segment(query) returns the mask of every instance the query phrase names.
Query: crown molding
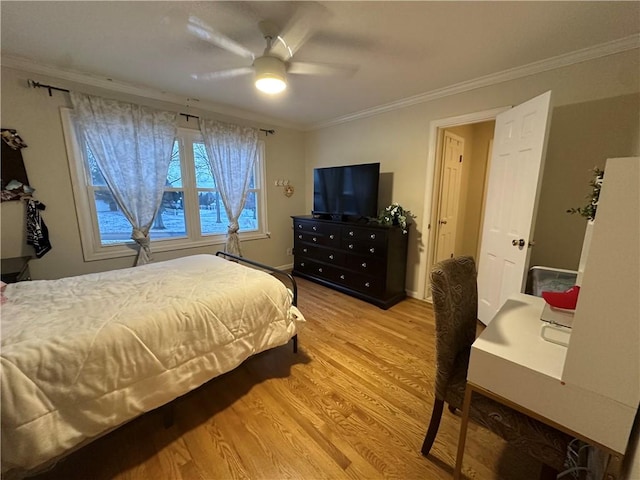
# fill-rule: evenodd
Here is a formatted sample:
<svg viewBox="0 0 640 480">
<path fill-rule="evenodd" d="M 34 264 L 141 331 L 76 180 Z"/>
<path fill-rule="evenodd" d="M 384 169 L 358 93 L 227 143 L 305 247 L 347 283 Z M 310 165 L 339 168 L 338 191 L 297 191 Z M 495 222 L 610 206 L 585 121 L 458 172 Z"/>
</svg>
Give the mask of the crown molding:
<svg viewBox="0 0 640 480">
<path fill-rule="evenodd" d="M 183 108 L 192 108 L 243 119 L 263 124 L 296 130 L 301 130 L 300 126 L 265 116 L 252 112 L 212 102 L 206 102 L 196 99 L 154 89 L 146 86 L 117 81 L 110 78 L 69 70 L 64 70 L 50 65 L 40 64 L 21 57 L 3 54 L 0 58 L 0 66 L 7 67 L 23 71 L 37 75 L 41 75 L 82 85 L 86 85 L 126 94 L 134 95 L 175 104 Z M 56 85 L 62 87 L 67 88 L 67 85 Z"/>
<path fill-rule="evenodd" d="M 484 87 L 533 75 L 583 62 L 640 48 L 640 34 L 635 34 L 621 39 L 601 44 L 514 68 L 506 70 L 424 93 L 343 116 L 324 122 L 314 124 L 305 129 L 307 132 L 337 125 L 395 110 Z"/>
<path fill-rule="evenodd" d="M 516 79 L 631 50 L 640 48 L 640 33 L 623 38 L 539 61 L 427 92 L 322 122 L 306 125 L 294 124 L 221 104 L 206 102 L 150 88 L 146 86 L 127 83 L 76 71 L 70 71 L 9 55 L 0 55 L 0 65 L 6 67 L 80 84 L 172 103 L 181 107 L 208 111 L 269 125 L 277 126 L 294 130 L 312 131 L 353 121 L 419 104 Z"/>
</svg>

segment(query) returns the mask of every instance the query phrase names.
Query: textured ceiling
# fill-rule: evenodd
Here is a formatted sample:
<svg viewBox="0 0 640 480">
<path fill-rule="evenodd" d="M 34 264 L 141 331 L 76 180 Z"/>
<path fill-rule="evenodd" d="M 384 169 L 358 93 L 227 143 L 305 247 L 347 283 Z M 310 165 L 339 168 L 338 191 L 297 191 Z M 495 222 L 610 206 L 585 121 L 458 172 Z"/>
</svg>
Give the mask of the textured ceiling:
<svg viewBox="0 0 640 480">
<path fill-rule="evenodd" d="M 245 111 L 304 128 L 467 81 L 636 35 L 640 32 L 640 2 L 579 2 L 398 2 L 394 1 L 358 2 L 319 2 L 323 14 L 312 15 L 309 23 L 314 33 L 293 56 L 295 61 L 340 63 L 359 67 L 350 77 L 288 75 L 289 89 L 274 98 L 256 92 L 250 75 L 218 80 L 194 80 L 191 74 L 252 65 L 250 61 L 194 36 L 185 27 L 191 15 L 260 56 L 265 45 L 257 23 L 267 18 L 282 27 L 301 10 L 301 2 L 197 2 L 1 1 L 1 51 L 3 59 L 19 59 L 64 71 L 91 75 L 188 98 Z"/>
</svg>

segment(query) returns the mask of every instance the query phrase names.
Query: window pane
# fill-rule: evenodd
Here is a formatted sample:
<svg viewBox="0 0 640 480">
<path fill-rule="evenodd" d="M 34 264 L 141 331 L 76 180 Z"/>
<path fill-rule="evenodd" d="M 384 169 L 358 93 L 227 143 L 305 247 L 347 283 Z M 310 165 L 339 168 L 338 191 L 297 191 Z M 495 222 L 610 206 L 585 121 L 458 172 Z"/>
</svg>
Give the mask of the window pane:
<svg viewBox="0 0 640 480">
<path fill-rule="evenodd" d="M 89 169 L 91 185 L 96 186 L 106 186 L 106 182 L 97 164 L 97 162 L 93 154 L 88 145 L 86 146 L 87 160 Z"/>
<path fill-rule="evenodd" d="M 178 142 L 174 141 L 173 147 L 170 161 L 168 170 L 166 186 L 176 188 L 183 187 L 182 181 L 181 164 L 180 154 L 179 149 Z"/>
<path fill-rule="evenodd" d="M 221 234 L 226 234 L 228 227 L 228 218 L 218 192 L 199 192 L 200 208 L 201 230 L 202 235 Z M 257 192 L 248 192 L 247 199 L 243 211 L 239 219 L 240 232 L 258 231 Z"/>
<path fill-rule="evenodd" d="M 218 193 L 210 191 L 201 191 L 198 193 L 201 228 L 201 234 L 226 234 L 228 227 L 228 220 L 222 202 Z"/>
<path fill-rule="evenodd" d="M 130 223 L 117 205 L 111 193 L 106 189 L 101 189 L 94 192 L 101 244 L 108 245 L 123 243 L 131 243 L 132 228 Z M 183 206 L 183 192 L 164 192 L 163 201 L 158 215 L 152 224 L 151 233 L 152 241 L 162 239 L 186 236 L 186 227 Z"/>
<path fill-rule="evenodd" d="M 186 237 L 186 227 L 184 211 L 183 192 L 169 191 L 164 193 L 162 203 L 159 211 L 152 225 L 151 232 L 151 241 L 161 239 L 180 237 Z"/>
<path fill-rule="evenodd" d="M 247 194 L 246 202 L 242 213 L 240 219 L 239 223 L 240 227 L 240 231 L 245 232 L 250 231 L 254 231 L 258 230 L 257 193 L 253 191 Z"/>
<path fill-rule="evenodd" d="M 107 245 L 128 242 L 132 242 L 131 238 L 132 228 L 130 223 L 117 205 L 110 191 L 106 189 L 97 189 L 94 193 L 95 204 L 97 214 L 101 245 Z"/>
<path fill-rule="evenodd" d="M 255 168 L 251 171 L 249 182 L 249 187 L 247 188 L 254 189 L 256 188 L 255 183 Z"/>
<path fill-rule="evenodd" d="M 201 188 L 214 188 L 216 187 L 208 161 L 205 147 L 203 143 L 193 143 L 193 150 L 195 167 L 196 187 Z"/>
</svg>

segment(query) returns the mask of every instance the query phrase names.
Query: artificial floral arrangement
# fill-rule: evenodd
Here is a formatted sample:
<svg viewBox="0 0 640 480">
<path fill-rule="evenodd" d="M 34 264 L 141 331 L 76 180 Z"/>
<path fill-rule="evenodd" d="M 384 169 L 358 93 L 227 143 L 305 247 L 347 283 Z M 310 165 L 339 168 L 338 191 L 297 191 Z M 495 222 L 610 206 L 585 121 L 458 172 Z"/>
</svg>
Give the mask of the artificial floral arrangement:
<svg viewBox="0 0 640 480">
<path fill-rule="evenodd" d="M 385 225 L 400 225 L 404 234 L 408 234 L 407 226 L 410 222 L 411 219 L 416 217 L 411 211 L 404 209 L 399 203 L 395 202 L 381 210 L 378 217 L 378 223 Z"/>
<path fill-rule="evenodd" d="M 586 218 L 590 221 L 594 221 L 599 199 L 600 192 L 604 175 L 604 170 L 600 170 L 597 166 L 592 169 L 593 177 L 589 184 L 592 188 L 591 194 L 586 196 L 589 202 L 586 206 L 582 207 L 568 209 L 566 212 L 572 214 L 578 214 Z"/>
</svg>

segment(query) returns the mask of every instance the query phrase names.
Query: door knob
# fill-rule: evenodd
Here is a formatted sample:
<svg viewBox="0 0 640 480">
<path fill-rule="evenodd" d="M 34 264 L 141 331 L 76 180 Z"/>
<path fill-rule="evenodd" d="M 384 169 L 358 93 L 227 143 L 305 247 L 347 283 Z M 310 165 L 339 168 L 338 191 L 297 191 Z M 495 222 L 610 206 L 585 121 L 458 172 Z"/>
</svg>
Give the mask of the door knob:
<svg viewBox="0 0 640 480">
<path fill-rule="evenodd" d="M 521 248 L 525 246 L 525 241 L 526 240 L 522 239 L 517 240 L 516 239 L 512 240 L 512 246 L 517 246 Z"/>
<path fill-rule="evenodd" d="M 439 224 L 447 224 L 447 220 L 441 220 L 440 219 Z"/>
</svg>

